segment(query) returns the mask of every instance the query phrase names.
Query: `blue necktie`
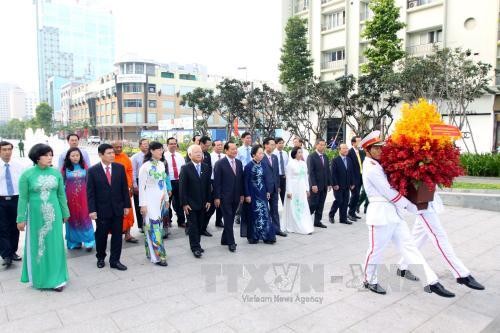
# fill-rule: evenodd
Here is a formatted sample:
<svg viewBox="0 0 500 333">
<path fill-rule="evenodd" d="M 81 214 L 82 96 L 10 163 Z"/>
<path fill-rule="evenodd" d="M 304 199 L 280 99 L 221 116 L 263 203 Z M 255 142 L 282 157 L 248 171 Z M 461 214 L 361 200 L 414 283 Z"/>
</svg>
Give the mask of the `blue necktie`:
<svg viewBox="0 0 500 333">
<path fill-rule="evenodd" d="M 199 177 L 201 175 L 200 164 L 197 164 L 196 167 L 196 169 Z"/>
<path fill-rule="evenodd" d="M 250 147 L 247 147 L 246 161 L 248 164 L 251 158 L 250 155 Z"/>
<path fill-rule="evenodd" d="M 346 170 L 347 168 L 347 162 L 345 157 L 342 157 Z"/>
<path fill-rule="evenodd" d="M 282 171 L 281 175 L 285 175 L 285 169 L 283 157 L 282 151 L 279 152 L 280 157 L 280 161 L 281 173 Z"/>
<path fill-rule="evenodd" d="M 6 168 L 5 174 L 7 189 L 7 193 L 9 196 L 14 195 L 14 189 L 11 175 L 10 171 L 10 167 L 9 164 L 5 164 L 5 168 Z"/>
</svg>

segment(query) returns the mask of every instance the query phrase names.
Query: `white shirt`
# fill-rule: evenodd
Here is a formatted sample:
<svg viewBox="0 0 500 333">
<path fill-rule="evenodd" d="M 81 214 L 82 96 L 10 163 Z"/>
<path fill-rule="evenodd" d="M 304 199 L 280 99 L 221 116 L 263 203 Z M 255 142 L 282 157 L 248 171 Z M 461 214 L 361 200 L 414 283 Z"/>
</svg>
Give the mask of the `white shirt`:
<svg viewBox="0 0 500 333">
<path fill-rule="evenodd" d="M 237 149 L 238 151 L 237 158 L 242 162 L 243 168 L 244 168 L 246 164 L 248 164 L 251 160 L 251 146 L 247 146 L 243 145 Z"/>
<path fill-rule="evenodd" d="M 169 151 L 164 151 L 164 156 L 167 162 L 168 166 L 168 173 L 171 180 L 177 180 L 180 178 L 176 178 L 175 179 L 174 174 L 172 159 L 172 153 Z M 176 164 L 178 175 L 179 177 L 181 168 L 185 163 L 185 160 L 179 152 L 174 152 L 174 157 Z"/>
<path fill-rule="evenodd" d="M 286 169 L 288 163 L 288 159 L 289 157 L 286 151 L 282 150 L 281 152 L 282 152 L 281 156 L 283 157 L 283 161 L 285 169 L 285 170 L 282 170 L 281 164 L 280 151 L 277 149 L 276 148 L 273 152 L 273 156 L 274 155 L 278 158 L 279 174 L 282 175 L 286 175 Z"/>
<path fill-rule="evenodd" d="M 137 182 L 139 171 L 143 163 L 145 154 L 141 151 L 140 151 L 136 153 L 131 157 L 131 158 L 133 169 L 133 184 L 134 188 L 137 188 L 138 186 Z"/>
<path fill-rule="evenodd" d="M 211 178 L 213 181 L 214 177 L 214 167 L 216 162 L 224 158 L 225 156 L 225 154 L 223 153 L 217 154 L 219 153 L 213 152 L 209 155 L 211 156 L 212 174 Z M 219 157 L 220 154 L 220 159 Z"/>
<path fill-rule="evenodd" d="M 14 193 L 10 195 L 19 195 L 19 179 L 21 175 L 25 168 L 25 166 L 16 161 L 11 159 L 9 163 L 9 169 L 11 176 Z M 0 158 L 0 196 L 8 196 L 7 185 L 5 173 L 6 169 L 5 165 L 6 163 Z"/>
</svg>

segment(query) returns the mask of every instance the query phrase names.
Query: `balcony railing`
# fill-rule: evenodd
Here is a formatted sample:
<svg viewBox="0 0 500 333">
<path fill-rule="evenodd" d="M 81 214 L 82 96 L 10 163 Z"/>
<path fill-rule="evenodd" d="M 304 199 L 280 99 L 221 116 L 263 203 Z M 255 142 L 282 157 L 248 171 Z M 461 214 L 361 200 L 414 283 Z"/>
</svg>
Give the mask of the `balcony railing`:
<svg viewBox="0 0 500 333">
<path fill-rule="evenodd" d="M 439 0 L 407 0 L 407 8 L 409 9 L 424 5 L 432 3 L 437 1 Z"/>
<path fill-rule="evenodd" d="M 309 0 L 298 0 L 294 3 L 293 12 L 295 14 L 309 9 Z"/>
<path fill-rule="evenodd" d="M 345 60 L 340 60 L 336 61 L 331 61 L 323 62 L 321 66 L 321 69 L 324 70 L 332 69 L 333 70 L 337 70 L 344 69 L 345 65 Z"/>
<path fill-rule="evenodd" d="M 437 43 L 432 43 L 416 45 L 410 46 L 406 48 L 406 52 L 411 55 L 414 55 L 419 56 L 428 54 L 433 53 L 435 49 L 439 49 L 439 50 L 443 48 L 442 42 L 435 42 Z"/>
</svg>

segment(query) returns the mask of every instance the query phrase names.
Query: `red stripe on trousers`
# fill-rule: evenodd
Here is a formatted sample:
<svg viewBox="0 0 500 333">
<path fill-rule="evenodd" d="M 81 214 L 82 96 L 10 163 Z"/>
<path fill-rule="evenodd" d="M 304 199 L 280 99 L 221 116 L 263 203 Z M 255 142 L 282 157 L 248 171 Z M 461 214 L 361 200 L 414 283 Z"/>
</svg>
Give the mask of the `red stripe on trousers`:
<svg viewBox="0 0 500 333">
<path fill-rule="evenodd" d="M 372 254 L 374 250 L 374 227 L 372 224 L 371 233 L 371 251 L 367 257 L 365 264 L 365 271 L 364 269 L 365 277 L 365 282 L 367 282 L 367 272 L 366 274 L 368 264 L 369 262 L 370 257 Z"/>
<path fill-rule="evenodd" d="M 424 214 L 420 214 L 421 217 L 430 231 L 434 237 L 441 253 L 445 259 L 451 267 L 457 274 L 459 278 L 461 278 L 460 274 L 458 272 L 447 257 L 443 251 L 440 245 L 437 237 L 433 231 L 429 224 L 423 215 Z"/>
</svg>

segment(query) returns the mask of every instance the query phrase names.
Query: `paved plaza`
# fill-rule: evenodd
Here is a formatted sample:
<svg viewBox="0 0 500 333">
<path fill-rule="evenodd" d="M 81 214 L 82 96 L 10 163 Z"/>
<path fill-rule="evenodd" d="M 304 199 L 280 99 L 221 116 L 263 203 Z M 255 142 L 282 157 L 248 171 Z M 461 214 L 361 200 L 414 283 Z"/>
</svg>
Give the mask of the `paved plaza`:
<svg viewBox="0 0 500 333">
<path fill-rule="evenodd" d="M 447 212 L 441 216 L 455 250 L 478 280 L 486 286 L 486 291 L 474 291 L 456 283 L 436 250 L 428 243 L 423 253 L 446 287 L 457 294 L 455 298 L 447 299 L 423 292 L 421 283 L 399 279 L 388 273 L 381 283 L 389 288 L 388 294 L 383 297 L 360 289 L 360 270 L 368 244 L 366 224 L 362 220 L 351 225 L 328 224 L 328 229 L 317 229 L 313 235 L 290 235 L 285 238 L 279 237 L 276 245 L 249 245 L 245 239 L 238 239 L 237 253 L 230 253 L 227 248 L 219 245 L 221 232 L 211 225 L 212 238 L 201 238 L 205 253 L 202 259 L 195 259 L 191 253 L 183 229 L 173 228 L 171 237 L 166 241 L 169 267 L 159 267 L 146 261 L 143 240 L 137 229 L 133 232 L 141 241 L 139 245 L 124 243 L 122 262 L 130 268 L 124 272 L 110 269 L 107 262 L 105 269 L 97 269 L 95 254 L 77 250 L 68 252 L 70 281 L 63 293 L 35 290 L 19 282 L 21 266 L 18 262 L 8 271 L 0 270 L 0 332 L 144 332 L 148 331 L 161 332 L 337 332 L 397 331 L 402 332 L 463 332 L 498 331 L 500 327 L 500 268 L 498 264 L 500 256 L 500 213 L 447 206 Z M 392 246 L 385 256 L 386 263 L 396 263 L 399 257 Z M 333 200 L 329 193 L 328 202 Z"/>
</svg>

